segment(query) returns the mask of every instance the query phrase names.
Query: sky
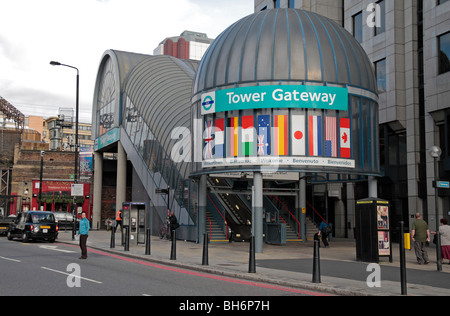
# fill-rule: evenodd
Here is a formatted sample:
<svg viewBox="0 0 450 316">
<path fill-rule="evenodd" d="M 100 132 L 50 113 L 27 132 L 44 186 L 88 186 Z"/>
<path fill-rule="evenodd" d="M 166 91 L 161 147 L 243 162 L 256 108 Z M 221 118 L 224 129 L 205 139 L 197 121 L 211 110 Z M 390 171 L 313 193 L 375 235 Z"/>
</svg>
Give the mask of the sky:
<svg viewBox="0 0 450 316">
<path fill-rule="evenodd" d="M 147 54 L 151 54 L 161 41 L 168 37 L 177 36 L 186 30 L 207 33 L 208 37 L 215 38 L 230 25 L 242 18 L 254 12 L 254 0 L 172 0 L 168 1 L 140 0 L 0 0 L 1 23 L 0 32 L 0 95 L 24 114 L 48 117 L 57 115 L 59 108 L 75 108 L 76 86 L 76 71 L 66 67 L 50 66 L 50 60 L 77 67 L 80 72 L 80 122 L 91 123 L 93 97 L 98 68 L 105 50 L 112 49 Z"/>
</svg>

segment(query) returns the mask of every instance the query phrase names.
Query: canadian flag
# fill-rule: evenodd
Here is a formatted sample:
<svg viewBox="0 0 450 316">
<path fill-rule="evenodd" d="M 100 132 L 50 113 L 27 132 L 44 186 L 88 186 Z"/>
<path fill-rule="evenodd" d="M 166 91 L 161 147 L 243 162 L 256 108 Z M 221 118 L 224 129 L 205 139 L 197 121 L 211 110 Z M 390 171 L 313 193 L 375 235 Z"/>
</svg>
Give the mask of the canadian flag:
<svg viewBox="0 0 450 316">
<path fill-rule="evenodd" d="M 340 121 L 340 148 L 341 158 L 351 158 L 351 136 L 350 123 L 350 119 L 346 118 L 341 118 Z"/>
</svg>

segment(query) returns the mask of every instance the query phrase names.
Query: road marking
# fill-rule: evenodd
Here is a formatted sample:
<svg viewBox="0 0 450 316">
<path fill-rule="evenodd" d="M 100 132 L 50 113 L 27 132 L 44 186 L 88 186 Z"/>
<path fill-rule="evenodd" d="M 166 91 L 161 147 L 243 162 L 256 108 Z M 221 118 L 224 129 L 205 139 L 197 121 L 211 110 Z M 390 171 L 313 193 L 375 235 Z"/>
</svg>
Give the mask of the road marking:
<svg viewBox="0 0 450 316">
<path fill-rule="evenodd" d="M 18 260 L 4 257 L 0 257 L 0 259 L 2 259 L 15 262 L 19 263 L 22 261 Z"/>
<path fill-rule="evenodd" d="M 56 251 L 66 253 L 75 253 L 74 251 L 59 249 L 58 250 L 57 246 L 52 246 L 47 245 L 43 246 L 39 246 L 39 248 L 44 249 Z"/>
<path fill-rule="evenodd" d="M 65 275 L 79 278 L 79 279 L 87 281 L 98 284 L 103 284 L 103 282 L 97 281 L 90 279 L 81 277 L 68 273 L 52 269 L 44 267 L 41 267 L 42 269 L 53 272 Z"/>
</svg>

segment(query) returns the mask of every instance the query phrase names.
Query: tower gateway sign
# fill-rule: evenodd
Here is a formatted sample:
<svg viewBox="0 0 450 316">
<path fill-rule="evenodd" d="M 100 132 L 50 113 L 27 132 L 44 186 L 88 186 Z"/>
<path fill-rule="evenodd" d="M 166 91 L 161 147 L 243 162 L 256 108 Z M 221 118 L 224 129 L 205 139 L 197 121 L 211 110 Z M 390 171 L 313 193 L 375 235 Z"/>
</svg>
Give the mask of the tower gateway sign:
<svg viewBox="0 0 450 316">
<path fill-rule="evenodd" d="M 349 112 L 349 95 L 348 88 L 311 85 L 269 85 L 220 90 L 204 93 L 201 98 L 201 113 L 205 118 L 203 161 L 203 168 L 243 166 L 269 166 L 275 170 L 282 167 L 297 166 L 330 167 L 351 169 L 355 168 L 355 161 L 351 159 L 351 143 L 350 120 L 345 114 L 341 116 L 340 112 Z M 232 111 L 251 111 L 254 115 L 225 115 Z M 327 115 L 306 115 L 307 110 L 327 111 Z M 271 115 L 274 110 L 287 110 L 286 114 Z M 258 110 L 266 112 L 258 114 Z"/>
<path fill-rule="evenodd" d="M 348 111 L 348 89 L 339 87 L 317 86 L 284 85 L 282 86 L 265 86 L 247 87 L 217 91 L 208 93 L 202 95 L 202 115 L 236 110 L 274 108 L 302 108 L 331 110 Z"/>
</svg>

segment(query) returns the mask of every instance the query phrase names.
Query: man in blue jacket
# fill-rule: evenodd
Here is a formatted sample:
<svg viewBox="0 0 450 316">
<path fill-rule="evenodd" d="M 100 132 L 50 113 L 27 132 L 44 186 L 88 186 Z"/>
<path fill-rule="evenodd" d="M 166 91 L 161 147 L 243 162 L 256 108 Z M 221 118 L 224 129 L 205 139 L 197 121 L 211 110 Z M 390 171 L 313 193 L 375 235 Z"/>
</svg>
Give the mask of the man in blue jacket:
<svg viewBox="0 0 450 316">
<path fill-rule="evenodd" d="M 90 225 L 88 220 L 86 217 L 86 212 L 83 211 L 81 217 L 82 215 L 82 218 L 79 224 L 79 228 L 78 235 L 80 236 L 79 241 L 80 239 L 81 257 L 78 259 L 87 259 L 87 241 L 90 228 Z"/>
</svg>

